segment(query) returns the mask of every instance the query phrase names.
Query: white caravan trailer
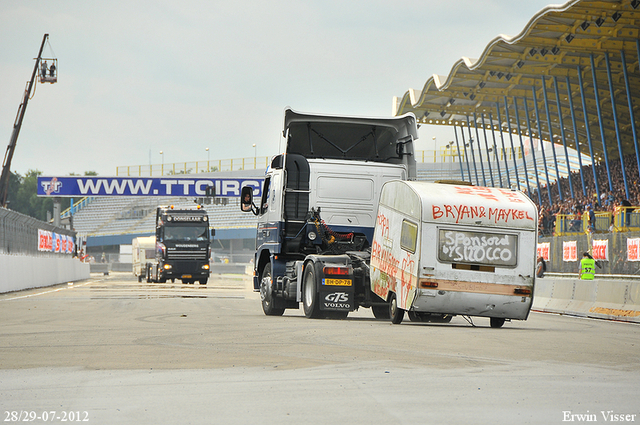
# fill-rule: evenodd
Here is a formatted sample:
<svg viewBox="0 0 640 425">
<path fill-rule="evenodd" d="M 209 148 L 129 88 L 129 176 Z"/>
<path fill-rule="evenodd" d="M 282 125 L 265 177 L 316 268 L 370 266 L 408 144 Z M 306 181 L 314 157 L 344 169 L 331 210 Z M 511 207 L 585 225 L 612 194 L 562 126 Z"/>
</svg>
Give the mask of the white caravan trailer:
<svg viewBox="0 0 640 425">
<path fill-rule="evenodd" d="M 454 315 L 490 317 L 491 327 L 501 327 L 507 319 L 526 320 L 532 304 L 537 234 L 537 209 L 531 200 L 521 192 L 514 190 L 450 184 L 395 180 L 385 183 L 382 189 L 371 253 L 371 290 L 389 303 L 393 323 L 400 323 L 406 310 L 412 320 L 448 322 Z"/>
<path fill-rule="evenodd" d="M 149 236 L 147 237 L 137 237 L 132 240 L 132 262 L 133 274 L 138 277 L 138 282 L 141 282 L 143 278 L 146 278 L 146 267 L 147 263 L 156 263 L 155 257 L 156 241 L 155 236 Z"/>
</svg>

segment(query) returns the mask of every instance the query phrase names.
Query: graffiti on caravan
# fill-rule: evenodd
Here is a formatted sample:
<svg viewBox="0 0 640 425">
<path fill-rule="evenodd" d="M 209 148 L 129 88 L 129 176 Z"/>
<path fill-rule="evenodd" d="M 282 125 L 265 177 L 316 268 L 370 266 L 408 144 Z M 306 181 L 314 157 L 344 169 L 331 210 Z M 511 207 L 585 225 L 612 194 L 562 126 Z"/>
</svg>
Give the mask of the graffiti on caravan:
<svg viewBox="0 0 640 425">
<path fill-rule="evenodd" d="M 438 256 L 440 261 L 459 263 L 468 263 L 501 266 L 515 266 L 517 263 L 517 235 L 445 230 L 441 229 L 439 236 L 439 249 Z"/>
<path fill-rule="evenodd" d="M 38 196 L 49 197 L 117 196 L 166 196 L 189 197 L 202 197 L 207 195 L 207 187 L 215 187 L 215 196 L 226 197 L 239 197 L 242 187 L 249 186 L 254 188 L 254 196 L 260 196 L 263 179 L 205 178 L 181 178 L 165 176 L 161 178 L 132 178 L 110 177 L 38 177 Z"/>
</svg>

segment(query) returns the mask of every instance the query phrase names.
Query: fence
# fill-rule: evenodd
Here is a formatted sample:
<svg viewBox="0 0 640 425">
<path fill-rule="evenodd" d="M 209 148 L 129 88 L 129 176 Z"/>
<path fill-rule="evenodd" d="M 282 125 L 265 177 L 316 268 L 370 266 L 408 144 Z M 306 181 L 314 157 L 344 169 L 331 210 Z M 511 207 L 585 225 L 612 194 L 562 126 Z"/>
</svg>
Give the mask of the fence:
<svg viewBox="0 0 640 425">
<path fill-rule="evenodd" d="M 269 164 L 270 158 L 265 156 L 263 157 L 256 157 L 207 161 L 197 161 L 149 165 L 118 166 L 116 169 L 116 176 L 158 176 L 187 174 L 206 173 L 222 171 L 234 171 L 266 168 Z"/>
<path fill-rule="evenodd" d="M 270 162 L 270 157 L 263 156 L 234 159 L 198 161 L 160 164 L 121 166 L 116 167 L 116 176 L 156 176 L 186 174 L 207 173 L 221 171 L 235 171 L 267 168 Z M 417 163 L 447 163 L 465 161 L 465 151 L 458 152 L 457 148 L 449 145 L 438 150 L 415 150 L 415 156 Z M 511 149 L 507 148 L 497 150 L 501 161 L 505 159 L 512 160 L 514 156 L 521 160 L 522 154 L 520 148 Z M 493 161 L 493 156 L 488 160 Z"/>
<path fill-rule="evenodd" d="M 4 208 L 0 208 L 0 254 L 22 254 L 41 257 L 48 256 L 61 256 L 65 255 L 70 256 L 70 254 L 62 254 L 44 250 L 40 245 L 40 230 L 76 239 L 75 238 L 76 233 L 66 229 L 62 229 L 28 216 Z"/>
<path fill-rule="evenodd" d="M 616 207 L 614 212 L 597 212 L 593 231 L 595 233 L 617 232 L 640 231 L 640 206 L 633 206 L 631 207 Z M 554 231 L 556 236 L 575 235 L 586 233 L 589 231 L 589 221 L 588 216 L 586 213 L 579 216 L 572 214 L 557 214 Z"/>
<path fill-rule="evenodd" d="M 612 232 L 600 234 L 578 234 L 550 237 L 540 237 L 538 243 L 548 243 L 548 253 L 547 272 L 562 273 L 577 273 L 583 252 L 593 253 L 596 260 L 596 276 L 601 274 L 620 275 L 640 275 L 640 262 L 631 257 L 637 258 L 637 253 L 629 252 L 629 239 L 634 240 L 640 238 L 640 232 Z M 597 255 L 594 251 L 594 242 L 599 247 Z M 570 257 L 576 260 L 570 261 L 565 260 Z M 570 249 L 574 252 L 566 252 Z"/>
</svg>

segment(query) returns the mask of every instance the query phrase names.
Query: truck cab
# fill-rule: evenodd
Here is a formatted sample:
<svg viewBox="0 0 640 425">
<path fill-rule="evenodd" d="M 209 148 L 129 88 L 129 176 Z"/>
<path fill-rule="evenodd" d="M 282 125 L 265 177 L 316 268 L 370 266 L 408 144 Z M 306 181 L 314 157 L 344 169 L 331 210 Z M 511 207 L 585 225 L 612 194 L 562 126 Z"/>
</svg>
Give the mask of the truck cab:
<svg viewBox="0 0 640 425">
<path fill-rule="evenodd" d="M 197 281 L 201 284 L 206 284 L 210 273 L 210 232 L 207 212 L 199 207 L 195 209 L 179 209 L 171 206 L 157 208 L 156 220 L 155 249 L 155 263 L 147 263 L 147 281 L 164 283 L 168 280 L 180 279 L 184 283 L 193 283 Z"/>
</svg>

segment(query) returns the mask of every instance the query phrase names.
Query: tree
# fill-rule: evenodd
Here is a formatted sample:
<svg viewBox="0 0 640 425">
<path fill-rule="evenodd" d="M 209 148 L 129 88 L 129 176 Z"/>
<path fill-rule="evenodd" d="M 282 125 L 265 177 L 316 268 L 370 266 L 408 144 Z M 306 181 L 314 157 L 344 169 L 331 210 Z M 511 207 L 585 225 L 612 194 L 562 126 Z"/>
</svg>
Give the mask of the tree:
<svg viewBox="0 0 640 425">
<path fill-rule="evenodd" d="M 38 170 L 28 170 L 24 177 L 22 179 L 21 184 L 17 192 L 17 197 L 18 209 L 11 208 L 17 211 L 43 221 L 46 221 L 47 217 L 47 211 L 52 211 L 53 207 L 53 200 L 50 198 L 37 197 L 37 177 L 43 173 Z"/>
<path fill-rule="evenodd" d="M 48 211 L 52 211 L 54 201 L 50 198 L 43 198 L 37 197 L 37 177 L 43 173 L 38 170 L 28 170 L 24 177 L 17 173 L 10 173 L 8 200 L 8 208 L 46 222 Z"/>
<path fill-rule="evenodd" d="M 21 175 L 16 173 L 10 172 L 9 177 L 8 185 L 7 204 L 7 208 L 9 208 L 18 211 L 15 206 L 18 206 L 19 202 L 17 198 L 17 193 L 20 187 L 22 179 Z"/>
</svg>

